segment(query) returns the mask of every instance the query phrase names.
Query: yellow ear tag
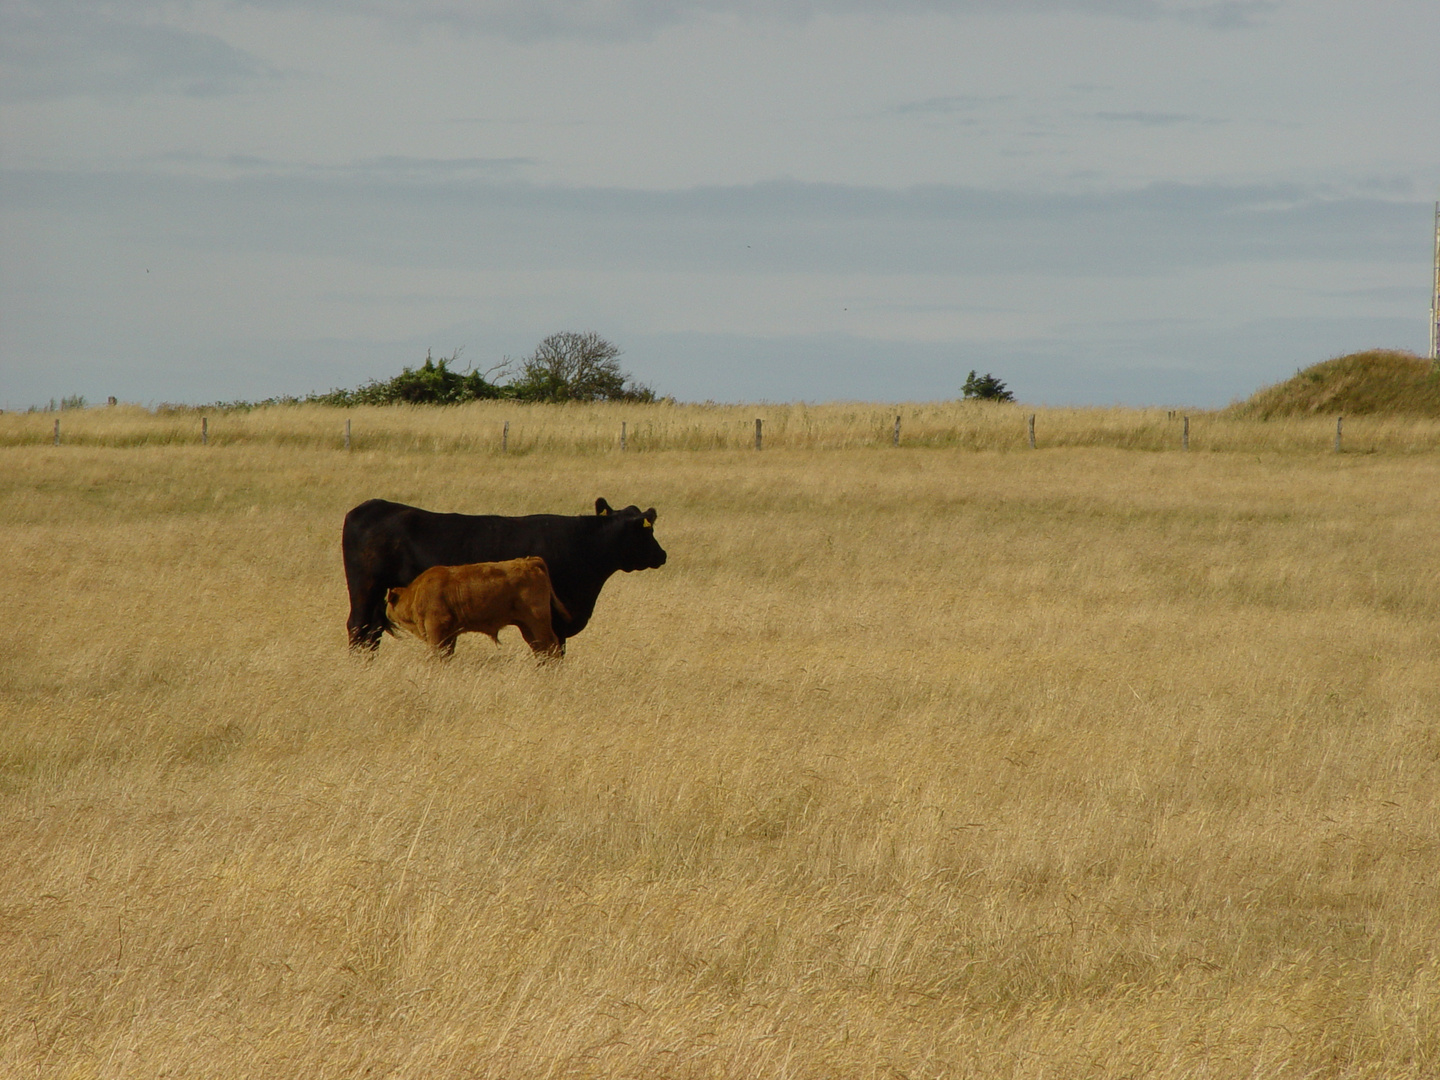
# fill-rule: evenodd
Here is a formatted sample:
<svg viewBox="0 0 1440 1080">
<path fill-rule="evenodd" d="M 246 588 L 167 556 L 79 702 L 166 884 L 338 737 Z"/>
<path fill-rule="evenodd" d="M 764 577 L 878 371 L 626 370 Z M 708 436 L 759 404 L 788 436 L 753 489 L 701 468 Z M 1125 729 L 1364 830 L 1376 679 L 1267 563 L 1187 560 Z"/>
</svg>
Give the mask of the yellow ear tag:
<svg viewBox="0 0 1440 1080">
<path fill-rule="evenodd" d="M 647 519 L 642 518 L 642 527 L 649 529 L 653 528 L 653 523 Z"/>
</svg>

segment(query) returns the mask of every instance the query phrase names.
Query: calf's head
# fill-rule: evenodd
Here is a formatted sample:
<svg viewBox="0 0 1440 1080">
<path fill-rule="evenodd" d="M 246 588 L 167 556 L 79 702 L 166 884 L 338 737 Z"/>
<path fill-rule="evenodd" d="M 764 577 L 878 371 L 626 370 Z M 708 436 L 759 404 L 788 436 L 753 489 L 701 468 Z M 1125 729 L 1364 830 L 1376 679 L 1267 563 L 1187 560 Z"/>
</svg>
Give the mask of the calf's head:
<svg viewBox="0 0 1440 1080">
<path fill-rule="evenodd" d="M 408 589 L 393 587 L 387 590 L 385 606 L 386 619 L 392 624 L 402 626 L 407 629 L 411 629 L 412 617 L 411 605 Z"/>
</svg>

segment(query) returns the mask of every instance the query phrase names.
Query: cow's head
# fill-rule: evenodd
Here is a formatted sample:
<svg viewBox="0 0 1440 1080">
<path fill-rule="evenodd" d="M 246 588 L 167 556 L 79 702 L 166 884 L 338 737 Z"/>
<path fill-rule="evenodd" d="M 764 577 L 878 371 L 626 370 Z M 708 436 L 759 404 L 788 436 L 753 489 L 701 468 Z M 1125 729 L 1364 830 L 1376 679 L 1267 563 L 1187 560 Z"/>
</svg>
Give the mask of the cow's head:
<svg viewBox="0 0 1440 1080">
<path fill-rule="evenodd" d="M 613 539 L 618 568 L 627 572 L 661 567 L 666 562 L 667 554 L 653 535 L 657 512 L 653 507 L 643 512 L 633 504 L 621 510 L 612 509 L 604 498 L 596 500 L 596 515 L 607 519 L 606 534 Z"/>
</svg>

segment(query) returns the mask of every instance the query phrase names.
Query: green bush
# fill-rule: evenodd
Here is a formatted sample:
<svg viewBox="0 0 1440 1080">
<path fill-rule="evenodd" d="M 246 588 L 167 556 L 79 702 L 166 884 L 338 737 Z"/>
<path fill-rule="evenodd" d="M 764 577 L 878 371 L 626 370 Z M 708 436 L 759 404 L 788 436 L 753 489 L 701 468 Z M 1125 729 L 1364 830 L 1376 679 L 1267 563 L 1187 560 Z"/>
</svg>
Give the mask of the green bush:
<svg viewBox="0 0 1440 1080">
<path fill-rule="evenodd" d="M 312 395 L 305 399 L 309 402 L 346 406 L 360 405 L 417 404 L 452 404 L 509 396 L 504 388 L 488 382 L 478 370 L 462 373 L 450 370 L 449 365 L 458 359 L 459 350 L 449 358 L 433 359 L 428 351 L 423 365 L 415 369 L 405 366 L 400 374 L 388 380 L 374 380 L 354 390 L 337 389 L 323 395 Z"/>
<path fill-rule="evenodd" d="M 1006 388 L 1006 384 L 989 373 L 979 377 L 972 368 L 962 388 L 964 398 L 1005 402 L 1014 402 L 1014 394 Z"/>
</svg>

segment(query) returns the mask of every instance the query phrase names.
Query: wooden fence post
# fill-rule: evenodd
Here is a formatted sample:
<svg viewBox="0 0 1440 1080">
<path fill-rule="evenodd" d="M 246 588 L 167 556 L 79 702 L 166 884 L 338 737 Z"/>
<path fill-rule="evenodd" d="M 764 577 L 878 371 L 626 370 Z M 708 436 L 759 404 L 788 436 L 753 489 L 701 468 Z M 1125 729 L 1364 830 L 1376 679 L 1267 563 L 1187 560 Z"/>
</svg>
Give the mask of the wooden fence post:
<svg viewBox="0 0 1440 1080">
<path fill-rule="evenodd" d="M 1337 417 L 1334 445 L 1334 450 L 1337 454 L 1342 452 L 1342 435 L 1343 415 Z"/>
<path fill-rule="evenodd" d="M 60 420 L 57 418 L 54 422 L 53 442 L 55 446 L 60 446 Z"/>
<path fill-rule="evenodd" d="M 208 417 L 202 416 L 202 429 L 201 433 L 202 437 L 202 446 L 208 445 Z"/>
<path fill-rule="evenodd" d="M 1183 418 L 1182 437 L 1182 450 L 1188 450 L 1189 446 L 1189 420 L 1188 415 Z"/>
<path fill-rule="evenodd" d="M 758 451 L 762 449 L 762 422 L 760 418 L 755 419 L 755 449 Z"/>
<path fill-rule="evenodd" d="M 622 421 L 622 426 L 620 438 L 620 449 L 623 453 L 626 449 L 627 443 L 627 423 Z"/>
<path fill-rule="evenodd" d="M 1036 449 L 1035 428 L 1035 414 L 1030 414 L 1028 421 L 1028 437 L 1029 449 Z"/>
<path fill-rule="evenodd" d="M 344 441 L 344 449 L 348 452 L 351 448 L 351 421 L 348 417 L 345 422 Z"/>
<path fill-rule="evenodd" d="M 502 431 L 502 454 L 508 452 L 508 434 L 510 423 L 507 419 L 504 423 Z"/>
<path fill-rule="evenodd" d="M 893 435 L 893 445 L 897 448 L 900 444 L 900 438 L 901 416 L 897 415 L 895 419 Z"/>
</svg>

